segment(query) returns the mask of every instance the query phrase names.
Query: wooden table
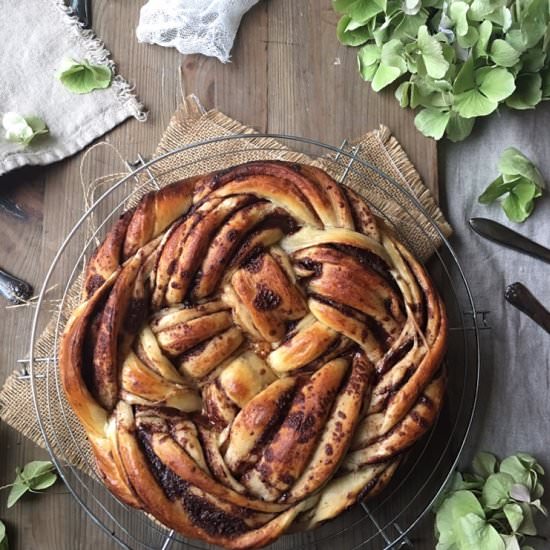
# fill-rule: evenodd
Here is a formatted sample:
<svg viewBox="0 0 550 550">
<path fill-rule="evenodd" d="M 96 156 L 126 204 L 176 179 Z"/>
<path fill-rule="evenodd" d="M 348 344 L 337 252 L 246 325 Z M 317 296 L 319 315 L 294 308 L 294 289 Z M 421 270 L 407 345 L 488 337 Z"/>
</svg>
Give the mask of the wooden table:
<svg viewBox="0 0 550 550">
<path fill-rule="evenodd" d="M 149 120 L 143 124 L 131 119 L 105 137 L 128 159 L 134 159 L 139 151 L 146 156 L 151 154 L 183 94 L 195 93 L 207 108 L 216 107 L 231 116 L 261 131 L 286 133 L 310 137 L 338 146 L 344 138 L 353 138 L 383 123 L 391 128 L 430 187 L 437 190 L 437 160 L 435 143 L 421 136 L 414 128 L 412 113 L 401 110 L 391 93 L 374 94 L 358 75 L 355 51 L 340 46 L 335 37 L 336 16 L 328 1 L 263 0 L 245 16 L 233 52 L 232 63 L 223 65 L 216 60 L 197 56 L 181 56 L 176 50 L 137 44 L 134 33 L 141 7 L 133 0 L 94 0 L 93 27 L 112 52 L 122 74 L 135 83 L 139 96 L 149 109 Z M 58 246 L 81 212 L 82 200 L 79 171 L 82 154 L 48 167 L 22 169 L 0 178 L 0 266 L 38 287 Z M 0 501 L 0 518 L 7 524 L 11 550 L 65 550 L 111 548 L 115 545 L 91 522 L 62 485 L 58 484 L 44 495 L 27 497 L 10 511 L 5 508 L 6 491 Z M 3 311 L 0 317 L 0 383 L 16 366 L 16 360 L 26 355 L 32 310 L 20 308 Z M 34 459 L 46 457 L 46 453 L 4 425 L 0 423 L 0 485 L 11 483 L 16 467 Z M 85 171 L 85 177 L 93 177 L 95 171 L 110 173 L 112 158 L 98 151 L 93 164 Z M 426 541 L 416 547 L 432 548 L 431 525 L 417 532 Z"/>
</svg>

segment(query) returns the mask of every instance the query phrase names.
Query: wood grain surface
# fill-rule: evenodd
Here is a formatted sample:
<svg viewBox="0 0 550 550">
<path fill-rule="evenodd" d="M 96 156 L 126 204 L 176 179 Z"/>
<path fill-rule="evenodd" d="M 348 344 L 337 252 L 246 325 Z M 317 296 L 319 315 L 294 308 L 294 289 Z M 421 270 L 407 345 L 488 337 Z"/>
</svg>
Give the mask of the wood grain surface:
<svg viewBox="0 0 550 550">
<path fill-rule="evenodd" d="M 134 35 L 142 3 L 134 0 L 93 0 L 93 27 L 112 53 L 121 73 L 135 84 L 138 95 L 150 110 L 147 123 L 128 120 L 104 138 L 116 147 L 124 158 L 131 160 L 139 153 L 150 156 L 183 94 L 195 93 L 207 108 L 215 107 L 260 131 L 302 135 L 336 145 L 346 138 L 354 138 L 382 123 L 390 127 L 429 186 L 437 191 L 437 163 L 435 143 L 420 135 L 414 127 L 412 114 L 399 108 L 391 93 L 374 94 L 358 75 L 355 52 L 339 45 L 335 36 L 336 15 L 330 7 L 330 0 L 262 0 L 244 17 L 233 51 L 232 63 L 226 64 L 200 56 L 182 56 L 174 49 L 138 44 Z M 79 171 L 82 158 L 80 154 L 52 166 L 22 169 L 0 178 L 0 266 L 39 287 L 49 264 L 63 238 L 82 212 L 82 197 Z M 0 497 L 0 518 L 7 524 L 11 550 L 66 550 L 115 548 L 115 544 L 87 517 L 62 484 L 58 483 L 44 495 L 30 495 L 9 511 L 5 508 L 6 491 Z M 16 366 L 16 359 L 26 356 L 32 312 L 29 308 L 4 309 L 6 303 L 1 301 L 0 330 L 0 383 Z M 0 485 L 11 483 L 16 467 L 34 459 L 46 457 L 46 453 L 0 423 Z M 121 169 L 115 155 L 100 149 L 84 167 L 83 174 L 86 179 Z M 429 527 L 415 531 L 416 548 L 434 548 Z"/>
</svg>

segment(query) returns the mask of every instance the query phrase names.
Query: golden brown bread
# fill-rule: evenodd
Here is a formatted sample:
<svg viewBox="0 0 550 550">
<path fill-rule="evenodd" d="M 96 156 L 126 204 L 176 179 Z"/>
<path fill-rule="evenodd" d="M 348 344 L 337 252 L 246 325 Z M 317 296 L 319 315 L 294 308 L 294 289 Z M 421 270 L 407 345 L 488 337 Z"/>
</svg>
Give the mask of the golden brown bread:
<svg viewBox="0 0 550 550">
<path fill-rule="evenodd" d="M 60 365 L 65 394 L 88 434 L 101 476 L 110 490 L 126 503 L 145 510 L 184 535 L 228 548 L 245 549 L 265 546 L 289 530 L 309 529 L 334 517 L 360 499 L 373 497 L 387 485 L 407 449 L 431 427 L 441 407 L 445 385 L 442 363 L 448 334 L 444 306 L 425 270 L 357 194 L 341 186 L 317 167 L 265 160 L 246 164 L 203 176 L 177 182 L 147 195 L 115 224 L 89 261 L 84 279 L 83 300 L 67 324 L 60 350 Z"/>
</svg>

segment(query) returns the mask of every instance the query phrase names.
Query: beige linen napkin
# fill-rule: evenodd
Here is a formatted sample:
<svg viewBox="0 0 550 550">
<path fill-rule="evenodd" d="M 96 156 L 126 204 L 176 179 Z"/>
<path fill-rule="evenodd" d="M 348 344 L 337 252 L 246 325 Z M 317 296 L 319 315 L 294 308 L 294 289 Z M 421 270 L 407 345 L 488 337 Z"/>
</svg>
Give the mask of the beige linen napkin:
<svg viewBox="0 0 550 550">
<path fill-rule="evenodd" d="M 0 175 L 16 168 L 26 165 L 43 165 L 57 161 L 73 154 L 132 115 L 141 121 L 145 119 L 143 108 L 132 93 L 129 84 L 120 76 L 115 76 L 109 88 L 81 95 L 72 94 L 55 78 L 61 63 L 65 57 L 101 64 L 107 63 L 114 69 L 109 53 L 95 37 L 92 31 L 83 29 L 76 18 L 72 16 L 62 0 L 0 0 L 1 13 L 0 22 L 0 35 L 2 42 L 0 49 L 0 117 L 7 112 L 16 112 L 23 116 L 39 116 L 49 128 L 49 134 L 37 138 L 25 149 L 19 144 L 5 141 L 3 129 L 0 133 Z"/>
</svg>

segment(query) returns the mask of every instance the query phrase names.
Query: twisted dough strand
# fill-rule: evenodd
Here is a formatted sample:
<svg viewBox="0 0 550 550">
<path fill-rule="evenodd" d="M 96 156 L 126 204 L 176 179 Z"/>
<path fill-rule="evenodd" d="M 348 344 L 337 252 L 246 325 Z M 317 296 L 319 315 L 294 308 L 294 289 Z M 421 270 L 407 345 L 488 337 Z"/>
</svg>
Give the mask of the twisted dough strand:
<svg viewBox="0 0 550 550">
<path fill-rule="evenodd" d="M 74 311 L 66 327 L 60 350 L 61 375 L 67 398 L 85 429 L 96 457 L 98 470 L 110 490 L 126 503 L 145 510 L 184 535 L 229 548 L 244 549 L 265 546 L 289 530 L 309 529 L 336 516 L 359 499 L 373 497 L 387 485 L 407 449 L 429 429 L 440 410 L 446 381 L 442 366 L 447 336 L 445 308 L 425 270 L 357 194 L 340 186 L 319 168 L 283 162 L 267 161 L 249 163 L 203 176 L 180 181 L 144 196 L 137 206 L 120 217 L 91 258 L 85 274 L 82 304 Z"/>
</svg>

